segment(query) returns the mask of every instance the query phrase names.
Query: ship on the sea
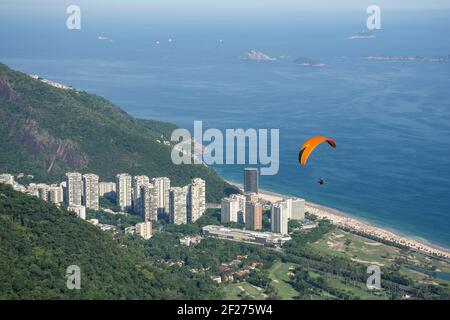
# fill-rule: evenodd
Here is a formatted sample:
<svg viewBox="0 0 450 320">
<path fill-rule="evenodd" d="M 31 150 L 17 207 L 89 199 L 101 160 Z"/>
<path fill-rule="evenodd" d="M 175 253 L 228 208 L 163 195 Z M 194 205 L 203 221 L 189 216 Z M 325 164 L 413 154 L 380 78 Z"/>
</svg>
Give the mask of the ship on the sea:
<svg viewBox="0 0 450 320">
<path fill-rule="evenodd" d="M 365 30 L 363 30 L 363 31 L 359 33 L 349 37 L 347 38 L 351 40 L 368 39 L 372 39 L 376 38 L 376 35 L 373 33 L 369 32 Z"/>
<path fill-rule="evenodd" d="M 295 64 L 306 67 L 325 67 L 325 64 L 319 61 L 320 60 L 316 60 L 309 58 L 303 57 L 299 57 L 293 61 Z"/>
</svg>

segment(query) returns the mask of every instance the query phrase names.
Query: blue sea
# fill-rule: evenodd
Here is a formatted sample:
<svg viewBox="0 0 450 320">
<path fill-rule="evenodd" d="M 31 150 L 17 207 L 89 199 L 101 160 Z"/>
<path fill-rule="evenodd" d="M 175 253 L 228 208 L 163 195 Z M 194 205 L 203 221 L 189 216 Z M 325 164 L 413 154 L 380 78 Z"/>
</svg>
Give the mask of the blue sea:
<svg viewBox="0 0 450 320">
<path fill-rule="evenodd" d="M 368 55 L 445 56 L 450 55 L 450 28 L 449 11 L 389 10 L 383 12 L 382 30 L 376 31 L 376 39 L 356 40 L 347 39 L 365 27 L 365 10 L 358 11 L 317 12 L 231 19 L 147 19 L 143 15 L 133 18 L 83 14 L 82 30 L 70 31 L 65 28 L 65 15 L 53 12 L 39 17 L 18 11 L 13 14 L 0 13 L 0 61 L 16 69 L 70 85 L 107 98 L 134 116 L 170 122 L 192 130 L 194 120 L 202 120 L 204 128 L 280 128 L 280 169 L 277 175 L 260 177 L 261 188 L 275 192 L 303 197 L 309 201 L 332 207 L 379 226 L 450 248 L 450 62 L 402 61 L 373 61 L 362 59 Z M 306 138 L 323 134 L 337 141 L 336 150 L 324 144 L 313 152 L 306 167 L 300 167 L 297 160 L 299 149 Z M 242 183 L 242 166 L 224 165 L 214 167 L 226 179 Z M 243 61 L 239 57 L 251 49 L 259 50 L 278 59 L 272 62 Z M 311 68 L 295 65 L 292 61 L 299 57 L 307 57 L 326 63 L 325 68 Z M 318 177 L 325 177 L 325 185 L 317 184 Z M 98 36 L 105 36 L 112 40 L 98 40 Z"/>
</svg>

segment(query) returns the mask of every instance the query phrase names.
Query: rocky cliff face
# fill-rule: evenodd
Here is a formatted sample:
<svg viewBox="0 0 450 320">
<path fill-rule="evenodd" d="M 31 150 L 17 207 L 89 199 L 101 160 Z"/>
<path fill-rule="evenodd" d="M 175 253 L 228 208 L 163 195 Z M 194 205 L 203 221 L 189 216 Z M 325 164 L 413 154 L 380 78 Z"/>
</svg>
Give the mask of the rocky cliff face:
<svg viewBox="0 0 450 320">
<path fill-rule="evenodd" d="M 22 100 L 20 96 L 12 87 L 8 81 L 9 80 L 0 78 L 0 97 L 8 101 L 16 103 L 22 102 Z"/>
<path fill-rule="evenodd" d="M 26 113 L 17 113 L 15 108 L 6 108 L 0 109 L 0 125 L 7 131 L 9 139 L 14 139 L 17 143 L 25 148 L 27 152 L 31 155 L 45 168 L 47 173 L 52 173 L 62 169 L 69 169 L 76 170 L 84 167 L 88 165 L 88 156 L 82 152 L 78 143 L 70 139 L 62 139 L 53 137 L 47 130 L 40 127 L 39 123 L 32 118 L 33 108 L 26 103 L 26 99 L 13 89 L 13 85 L 5 78 L 0 78 L 0 99 L 12 105 L 17 104 L 22 104 Z"/>
</svg>

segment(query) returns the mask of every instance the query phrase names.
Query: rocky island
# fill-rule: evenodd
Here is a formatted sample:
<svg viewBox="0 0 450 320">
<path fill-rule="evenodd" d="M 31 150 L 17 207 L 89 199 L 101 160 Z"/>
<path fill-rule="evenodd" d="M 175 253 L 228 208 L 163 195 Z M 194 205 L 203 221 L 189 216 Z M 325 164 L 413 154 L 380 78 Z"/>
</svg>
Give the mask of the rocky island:
<svg viewBox="0 0 450 320">
<path fill-rule="evenodd" d="M 272 57 L 260 51 L 254 50 L 250 50 L 249 52 L 245 53 L 245 55 L 241 58 L 244 60 L 263 61 L 274 61 L 277 59 Z"/>
</svg>

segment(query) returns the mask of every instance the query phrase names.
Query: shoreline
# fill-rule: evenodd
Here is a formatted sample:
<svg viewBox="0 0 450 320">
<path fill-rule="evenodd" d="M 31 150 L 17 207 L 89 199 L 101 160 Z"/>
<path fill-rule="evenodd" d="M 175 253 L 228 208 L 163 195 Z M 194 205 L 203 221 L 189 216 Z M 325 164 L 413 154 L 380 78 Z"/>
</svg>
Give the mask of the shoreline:
<svg viewBox="0 0 450 320">
<path fill-rule="evenodd" d="M 342 211 L 319 204 L 307 201 L 305 200 L 305 210 L 310 213 L 322 218 L 326 218 L 339 227 L 348 231 L 359 235 L 373 238 L 372 240 L 380 242 L 389 242 L 393 245 L 398 245 L 405 246 L 411 249 L 434 257 L 441 258 L 450 259 L 450 250 L 428 242 L 429 241 L 415 239 L 411 236 L 403 235 L 397 231 L 386 228 L 376 226 L 364 220 Z M 258 195 L 263 200 L 274 202 L 295 196 L 284 195 L 268 190 L 261 189 Z M 237 187 L 243 192 L 243 185 L 226 179 L 225 181 Z"/>
</svg>

